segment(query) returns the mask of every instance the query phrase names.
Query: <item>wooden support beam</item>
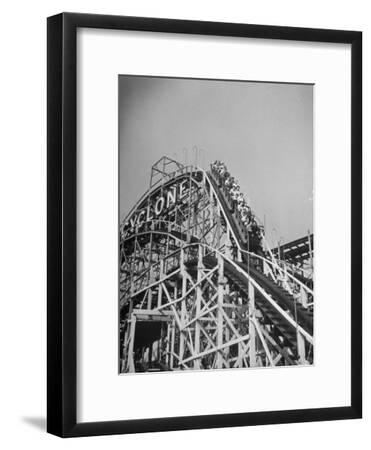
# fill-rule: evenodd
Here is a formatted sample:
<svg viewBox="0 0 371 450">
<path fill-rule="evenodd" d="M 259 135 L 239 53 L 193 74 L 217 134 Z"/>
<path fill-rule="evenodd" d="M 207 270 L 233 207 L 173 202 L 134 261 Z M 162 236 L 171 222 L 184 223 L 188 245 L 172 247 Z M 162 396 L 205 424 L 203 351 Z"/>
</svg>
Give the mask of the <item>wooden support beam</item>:
<svg viewBox="0 0 371 450">
<path fill-rule="evenodd" d="M 239 338 L 240 339 L 231 340 L 230 342 L 226 343 L 225 342 L 222 346 L 218 346 L 213 349 L 206 351 L 200 353 L 199 355 L 192 357 L 187 358 L 183 360 L 183 363 L 187 363 L 195 359 L 195 358 L 199 358 L 213 353 L 219 352 L 230 346 L 246 341 L 249 339 L 249 335 L 246 335 Z"/>
<path fill-rule="evenodd" d="M 185 335 L 183 329 L 183 327 L 185 320 L 186 307 L 184 299 L 185 299 L 187 290 L 187 280 L 185 274 L 186 272 L 184 260 L 184 251 L 185 250 L 181 249 L 180 268 L 180 272 L 182 279 L 182 295 L 181 310 L 181 314 L 179 324 L 180 335 L 179 354 L 179 362 L 182 363 L 183 359 L 184 352 L 185 346 Z M 174 307 L 173 305 L 173 309 L 175 309 Z"/>
<path fill-rule="evenodd" d="M 223 343 L 223 311 L 224 287 L 224 260 L 218 253 L 218 298 L 217 321 L 217 347 L 222 349 Z M 222 368 L 223 364 L 223 358 L 218 351 L 216 362 L 217 368 Z"/>
<path fill-rule="evenodd" d="M 268 346 L 261 330 L 260 325 L 256 319 L 255 317 L 253 320 L 254 325 L 260 340 L 262 344 L 267 358 L 271 366 L 274 366 L 275 364 Z"/>
<path fill-rule="evenodd" d="M 199 319 L 201 308 L 201 302 L 202 292 L 201 283 L 203 266 L 202 261 L 203 257 L 202 252 L 202 247 L 198 245 L 198 253 L 197 276 L 196 300 L 196 309 L 195 336 L 195 340 L 194 344 L 195 354 L 199 354 L 200 350 L 200 324 Z M 194 367 L 197 369 L 200 369 L 200 362 L 198 358 L 194 363 Z"/>
<path fill-rule="evenodd" d="M 136 320 L 136 316 L 132 314 L 130 322 L 129 347 L 128 350 L 127 367 L 129 372 L 135 372 L 134 355 L 134 342 L 135 338 Z"/>
<path fill-rule="evenodd" d="M 298 330 L 297 332 L 297 346 L 299 358 L 299 363 L 301 364 L 305 364 L 307 363 L 306 359 L 305 350 L 305 342 L 304 338 Z"/>
<path fill-rule="evenodd" d="M 254 323 L 255 315 L 255 291 L 254 287 L 250 281 L 248 287 L 248 303 L 249 325 L 249 333 L 250 337 L 249 350 L 249 363 L 250 367 L 256 367 L 257 363 L 256 356 L 256 331 Z"/>
</svg>

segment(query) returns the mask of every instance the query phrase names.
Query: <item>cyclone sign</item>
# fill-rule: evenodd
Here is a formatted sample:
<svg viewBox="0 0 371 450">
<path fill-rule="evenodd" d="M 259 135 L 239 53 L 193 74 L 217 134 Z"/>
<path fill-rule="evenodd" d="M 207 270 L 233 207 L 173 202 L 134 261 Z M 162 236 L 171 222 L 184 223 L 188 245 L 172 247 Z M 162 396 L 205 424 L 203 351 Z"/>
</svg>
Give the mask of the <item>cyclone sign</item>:
<svg viewBox="0 0 371 450">
<path fill-rule="evenodd" d="M 125 225 L 133 229 L 136 227 L 139 229 L 143 224 L 152 220 L 160 216 L 164 211 L 169 209 L 171 206 L 176 204 L 184 198 L 186 194 L 186 186 L 189 180 L 185 180 L 175 185 L 171 186 L 168 190 L 164 192 L 159 196 L 155 198 L 150 198 L 148 205 L 132 216 Z"/>
</svg>

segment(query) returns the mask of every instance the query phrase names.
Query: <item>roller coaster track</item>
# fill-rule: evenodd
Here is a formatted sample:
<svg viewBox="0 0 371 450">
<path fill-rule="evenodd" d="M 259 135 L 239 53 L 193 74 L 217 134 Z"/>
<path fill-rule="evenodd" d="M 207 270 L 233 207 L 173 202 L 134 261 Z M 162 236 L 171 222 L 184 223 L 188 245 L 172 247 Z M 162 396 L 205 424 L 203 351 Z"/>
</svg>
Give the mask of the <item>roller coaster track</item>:
<svg viewBox="0 0 371 450">
<path fill-rule="evenodd" d="M 313 291 L 304 278 L 300 279 L 291 269 L 280 262 L 271 252 L 263 251 L 259 237 L 250 235 L 243 227 L 231 200 L 212 174 L 198 168 L 178 166 L 174 171 L 168 174 L 145 193 L 128 214 L 121 228 L 120 319 L 121 372 L 225 368 L 309 364 L 313 363 Z M 169 199 L 175 201 L 170 205 Z"/>
</svg>

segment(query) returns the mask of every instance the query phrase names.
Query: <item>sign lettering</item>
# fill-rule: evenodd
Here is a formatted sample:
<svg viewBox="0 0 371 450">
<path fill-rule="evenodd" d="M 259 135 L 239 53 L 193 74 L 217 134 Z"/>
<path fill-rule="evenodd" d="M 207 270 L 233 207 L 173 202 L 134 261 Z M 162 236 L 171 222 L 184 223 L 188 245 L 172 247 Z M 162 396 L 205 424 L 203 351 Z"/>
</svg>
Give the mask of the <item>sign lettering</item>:
<svg viewBox="0 0 371 450">
<path fill-rule="evenodd" d="M 168 191 L 164 193 L 155 199 L 154 203 L 153 205 L 153 201 L 150 201 L 146 208 L 141 210 L 137 214 L 130 218 L 129 224 L 132 229 L 137 226 L 139 228 L 146 222 L 150 221 L 157 217 L 161 215 L 165 208 L 168 209 L 173 205 L 174 205 L 186 195 L 186 187 L 189 180 L 183 180 L 182 182 L 174 186 L 170 187 Z"/>
</svg>

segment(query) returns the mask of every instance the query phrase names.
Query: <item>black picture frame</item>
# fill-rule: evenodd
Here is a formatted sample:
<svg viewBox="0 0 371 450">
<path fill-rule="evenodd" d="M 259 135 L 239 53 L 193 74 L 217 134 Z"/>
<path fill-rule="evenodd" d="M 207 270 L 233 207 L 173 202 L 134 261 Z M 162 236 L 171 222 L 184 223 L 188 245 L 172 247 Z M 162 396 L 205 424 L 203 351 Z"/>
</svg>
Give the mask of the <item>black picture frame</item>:
<svg viewBox="0 0 371 450">
<path fill-rule="evenodd" d="M 48 115 L 47 138 L 48 155 L 47 160 L 47 209 L 47 268 L 48 272 L 47 289 L 47 431 L 61 437 L 69 437 L 240 426 L 362 418 L 362 32 L 348 31 L 193 21 L 70 13 L 63 13 L 47 19 L 48 42 L 47 47 L 47 111 Z M 272 39 L 332 43 L 343 43 L 351 45 L 351 405 L 344 407 L 257 412 L 132 420 L 77 423 L 76 414 L 76 281 L 76 190 L 77 186 L 76 173 L 76 32 L 78 27 L 124 30 Z"/>
</svg>

